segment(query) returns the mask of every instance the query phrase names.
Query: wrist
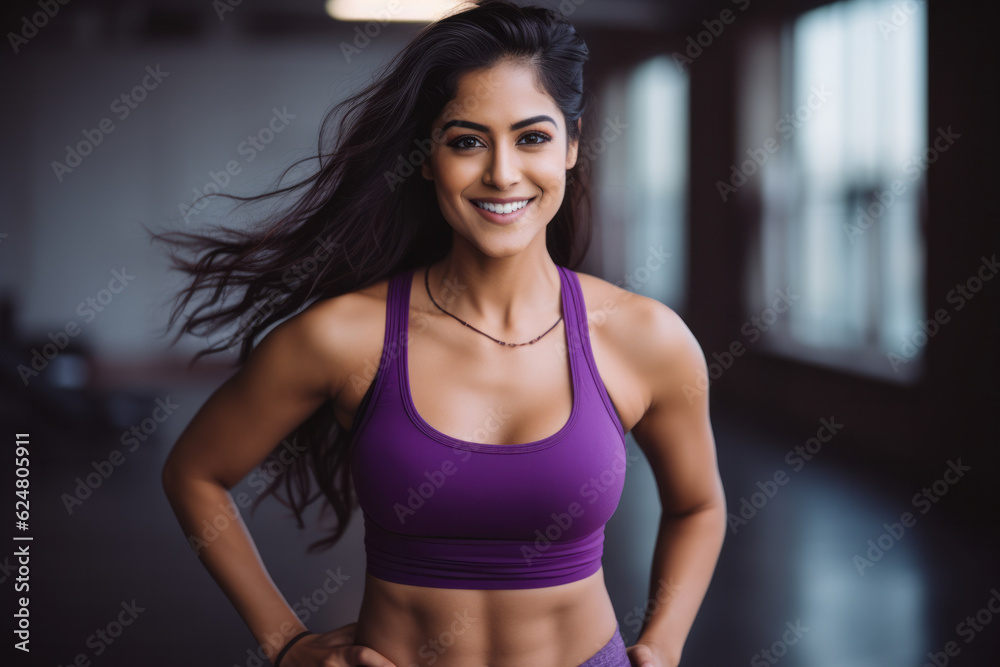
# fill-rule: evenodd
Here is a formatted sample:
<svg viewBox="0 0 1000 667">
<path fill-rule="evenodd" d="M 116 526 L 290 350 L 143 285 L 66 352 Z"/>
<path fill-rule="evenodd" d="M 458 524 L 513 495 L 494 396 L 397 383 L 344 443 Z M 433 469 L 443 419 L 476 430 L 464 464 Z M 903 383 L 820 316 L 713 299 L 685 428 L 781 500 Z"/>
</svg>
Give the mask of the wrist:
<svg viewBox="0 0 1000 667">
<path fill-rule="evenodd" d="M 279 667 L 282 660 L 292 646 L 304 637 L 316 633 L 306 630 L 304 630 L 291 638 L 282 648 L 275 658 L 273 663 L 274 667 Z"/>
<path fill-rule="evenodd" d="M 676 667 L 680 664 L 681 650 L 674 649 L 672 645 L 652 638 L 640 636 L 635 642 L 636 645 L 642 645 L 648 648 L 652 652 L 660 667 Z"/>
</svg>

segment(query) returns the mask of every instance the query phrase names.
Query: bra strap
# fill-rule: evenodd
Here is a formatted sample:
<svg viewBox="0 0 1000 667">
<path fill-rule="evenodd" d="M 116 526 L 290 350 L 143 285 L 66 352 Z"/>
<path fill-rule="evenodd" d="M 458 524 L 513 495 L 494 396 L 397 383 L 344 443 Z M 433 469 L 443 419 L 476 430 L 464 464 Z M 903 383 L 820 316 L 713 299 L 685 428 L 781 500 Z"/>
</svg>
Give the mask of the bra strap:
<svg viewBox="0 0 1000 667">
<path fill-rule="evenodd" d="M 405 271 L 389 277 L 386 298 L 383 346 L 376 373 L 356 413 L 352 429 L 352 451 L 358 435 L 364 427 L 372 413 L 371 404 L 378 400 L 385 383 L 398 374 L 398 362 L 402 340 L 401 331 L 408 321 L 400 319 L 400 311 L 406 307 L 403 291 L 407 277 L 413 272 Z"/>
<path fill-rule="evenodd" d="M 616 411 L 597 368 L 589 333 L 587 312 L 578 276 L 569 268 L 559 267 L 564 274 L 570 297 L 570 309 L 573 321 L 567 323 L 567 336 L 570 346 L 569 354 L 573 355 L 581 374 L 590 376 L 592 384 L 620 434 L 624 439 L 624 432 Z M 589 373 L 583 369 L 589 369 Z"/>
<path fill-rule="evenodd" d="M 393 362 L 399 359 L 401 346 L 408 344 L 405 339 L 408 334 L 409 312 L 409 291 L 414 269 L 405 269 L 393 277 L 389 297 L 391 299 L 390 306 L 387 310 L 387 315 L 390 319 L 387 323 L 385 345 L 390 346 Z"/>
<path fill-rule="evenodd" d="M 586 364 L 584 347 L 585 341 L 584 337 L 587 333 L 585 308 L 583 304 L 581 291 L 577 276 L 568 268 L 559 266 L 563 282 L 563 297 L 566 301 L 566 308 L 568 315 L 568 320 L 566 324 L 566 333 L 570 351 L 579 362 L 577 366 L 582 370 L 582 364 Z"/>
</svg>

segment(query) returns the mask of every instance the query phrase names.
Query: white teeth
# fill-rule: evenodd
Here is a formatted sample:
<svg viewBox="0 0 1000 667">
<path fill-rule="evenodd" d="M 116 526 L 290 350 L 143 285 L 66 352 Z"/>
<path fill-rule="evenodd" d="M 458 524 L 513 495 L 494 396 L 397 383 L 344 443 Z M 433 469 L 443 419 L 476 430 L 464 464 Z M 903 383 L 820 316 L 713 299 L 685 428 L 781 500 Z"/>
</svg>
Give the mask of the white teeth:
<svg viewBox="0 0 1000 667">
<path fill-rule="evenodd" d="M 522 201 L 503 204 L 496 204 L 474 201 L 474 204 L 481 208 L 495 213 L 508 214 L 512 212 L 524 207 L 531 200 L 522 200 Z"/>
</svg>

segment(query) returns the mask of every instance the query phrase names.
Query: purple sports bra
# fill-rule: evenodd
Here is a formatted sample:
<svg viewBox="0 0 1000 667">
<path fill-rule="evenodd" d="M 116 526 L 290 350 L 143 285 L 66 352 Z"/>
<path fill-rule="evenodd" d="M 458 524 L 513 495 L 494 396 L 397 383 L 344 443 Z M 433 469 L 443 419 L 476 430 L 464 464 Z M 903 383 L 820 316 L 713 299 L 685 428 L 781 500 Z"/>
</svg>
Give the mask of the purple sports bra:
<svg viewBox="0 0 1000 667">
<path fill-rule="evenodd" d="M 586 312 L 578 277 L 572 270 L 559 266 L 562 306 L 572 380 L 573 402 L 570 417 L 560 430 L 538 441 L 520 444 L 483 444 L 461 440 L 433 429 L 416 411 L 409 389 L 407 354 L 410 290 L 413 268 L 389 278 L 383 348 L 376 377 L 355 418 L 351 443 L 350 471 L 364 518 L 367 573 L 395 583 L 446 588 L 483 589 L 525 589 L 564 584 L 588 577 L 601 567 L 605 525 L 618 507 L 626 474 L 625 433 L 597 369 L 590 344 Z"/>
</svg>

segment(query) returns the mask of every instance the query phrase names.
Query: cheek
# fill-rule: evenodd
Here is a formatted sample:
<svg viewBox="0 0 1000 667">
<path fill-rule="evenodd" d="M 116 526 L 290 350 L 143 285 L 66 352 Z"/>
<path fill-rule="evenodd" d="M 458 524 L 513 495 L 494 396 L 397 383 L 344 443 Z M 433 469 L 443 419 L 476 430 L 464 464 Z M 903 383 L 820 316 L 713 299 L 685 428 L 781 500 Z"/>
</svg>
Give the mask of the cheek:
<svg viewBox="0 0 1000 667">
<path fill-rule="evenodd" d="M 455 219 L 462 218 L 462 204 L 460 200 L 464 197 L 464 193 L 469 190 L 470 183 L 467 166 L 459 164 L 455 161 L 439 160 L 434 165 L 433 169 L 435 197 L 439 208 L 451 225 Z"/>
<path fill-rule="evenodd" d="M 439 200 L 453 200 L 480 183 L 487 165 L 485 159 L 479 161 L 473 156 L 465 156 L 458 158 L 444 154 L 436 154 L 432 169 Z M 535 159 L 527 158 L 522 164 L 521 181 L 526 184 L 533 184 L 543 191 L 548 197 L 559 197 L 564 192 L 566 175 L 564 156 L 558 155 L 537 155 Z"/>
<path fill-rule="evenodd" d="M 460 194 L 480 177 L 482 173 L 482 167 L 475 159 L 458 159 L 443 157 L 437 161 L 434 171 L 435 178 L 441 188 L 445 193 Z"/>
<path fill-rule="evenodd" d="M 549 165 L 543 170 L 536 172 L 533 179 L 538 186 L 548 195 L 558 195 L 564 190 L 565 184 L 565 171 L 562 167 L 562 163 L 557 165 Z"/>
</svg>

